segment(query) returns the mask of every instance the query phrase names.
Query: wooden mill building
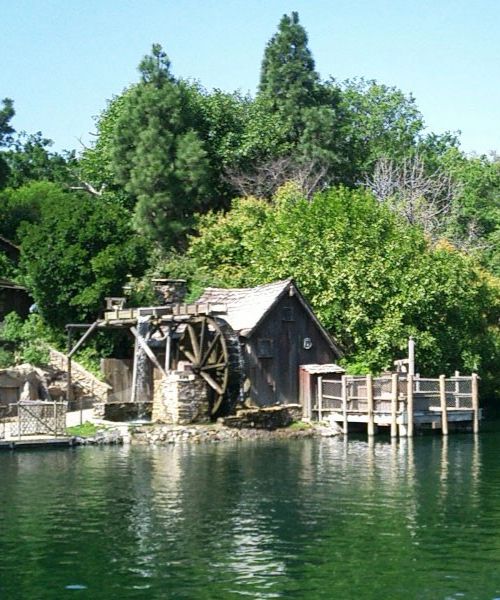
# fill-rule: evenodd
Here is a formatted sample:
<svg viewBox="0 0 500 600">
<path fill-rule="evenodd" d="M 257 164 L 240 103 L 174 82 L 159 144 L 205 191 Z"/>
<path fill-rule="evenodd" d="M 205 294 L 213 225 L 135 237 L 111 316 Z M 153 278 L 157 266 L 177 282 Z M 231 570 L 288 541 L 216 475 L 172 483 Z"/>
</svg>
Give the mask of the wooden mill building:
<svg viewBox="0 0 500 600">
<path fill-rule="evenodd" d="M 288 279 L 250 288 L 234 289 L 207 288 L 199 299 L 198 303 L 224 304 L 227 312 L 221 316 L 239 336 L 243 353 L 245 375 L 244 392 L 254 404 L 264 406 L 297 402 L 299 397 L 299 369 L 301 365 L 333 363 L 341 356 L 341 351 L 322 325 L 292 279 Z"/>
</svg>

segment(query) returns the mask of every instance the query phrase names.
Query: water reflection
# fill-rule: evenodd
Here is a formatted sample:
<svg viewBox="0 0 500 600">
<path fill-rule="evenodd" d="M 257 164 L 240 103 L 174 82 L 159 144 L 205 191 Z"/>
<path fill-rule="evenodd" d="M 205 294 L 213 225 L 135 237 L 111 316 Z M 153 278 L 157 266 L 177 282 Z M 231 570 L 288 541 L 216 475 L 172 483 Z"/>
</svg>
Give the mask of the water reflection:
<svg viewBox="0 0 500 600">
<path fill-rule="evenodd" d="M 500 586 L 496 565 L 500 555 L 498 436 L 452 436 L 448 438 L 353 440 L 335 439 L 172 447 L 83 449 L 70 452 L 19 453 L 0 456 L 2 502 L 0 508 L 0 598 L 58 598 L 61 590 L 71 584 L 86 585 L 92 598 L 165 598 L 230 598 L 241 595 L 258 598 L 284 597 L 341 598 L 411 597 L 440 598 L 466 593 L 466 597 L 493 598 Z"/>
</svg>

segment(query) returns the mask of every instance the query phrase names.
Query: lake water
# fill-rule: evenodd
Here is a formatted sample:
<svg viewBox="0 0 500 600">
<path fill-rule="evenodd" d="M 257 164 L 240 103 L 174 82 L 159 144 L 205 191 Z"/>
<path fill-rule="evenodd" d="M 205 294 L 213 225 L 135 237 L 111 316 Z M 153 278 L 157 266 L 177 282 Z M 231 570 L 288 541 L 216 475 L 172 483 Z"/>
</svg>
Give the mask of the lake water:
<svg viewBox="0 0 500 600">
<path fill-rule="evenodd" d="M 372 445 L 362 439 L 297 440 L 154 448 L 116 447 L 0 453 L 0 599 L 44 600 L 76 597 L 94 599 L 228 599 L 232 598 L 377 599 L 500 599 L 500 433 L 491 432 L 473 436 L 427 437 L 393 443 L 380 437 Z"/>
</svg>

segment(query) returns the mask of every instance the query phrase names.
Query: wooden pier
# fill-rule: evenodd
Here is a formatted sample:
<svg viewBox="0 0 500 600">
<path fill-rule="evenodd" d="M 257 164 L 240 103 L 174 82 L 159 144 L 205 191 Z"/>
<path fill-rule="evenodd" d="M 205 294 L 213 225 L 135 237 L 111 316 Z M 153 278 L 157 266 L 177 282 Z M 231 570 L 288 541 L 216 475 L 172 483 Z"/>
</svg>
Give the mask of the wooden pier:
<svg viewBox="0 0 500 600">
<path fill-rule="evenodd" d="M 403 375 L 396 373 L 382 377 L 362 376 L 343 376 L 339 379 L 318 377 L 315 396 L 311 401 L 309 412 L 313 418 L 320 420 L 328 419 L 340 425 L 344 434 L 348 433 L 350 424 L 364 424 L 369 436 L 375 435 L 379 427 L 386 427 L 390 429 L 391 437 L 413 437 L 415 430 L 438 429 L 445 436 L 452 430 L 469 430 L 477 434 L 481 415 L 478 398 L 478 375 L 462 376 L 458 375 L 448 378 L 443 375 L 438 378 L 424 378 L 407 374 Z"/>
</svg>

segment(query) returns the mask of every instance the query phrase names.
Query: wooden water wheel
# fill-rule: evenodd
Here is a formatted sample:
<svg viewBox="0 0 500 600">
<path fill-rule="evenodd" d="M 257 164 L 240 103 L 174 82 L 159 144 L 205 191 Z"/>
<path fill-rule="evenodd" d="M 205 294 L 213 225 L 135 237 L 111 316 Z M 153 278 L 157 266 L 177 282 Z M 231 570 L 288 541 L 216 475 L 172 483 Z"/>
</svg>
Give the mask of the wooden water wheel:
<svg viewBox="0 0 500 600">
<path fill-rule="evenodd" d="M 213 418 L 230 413 L 239 398 L 243 372 L 241 350 L 237 335 L 227 322 L 220 318 L 208 316 L 201 316 L 188 320 L 179 342 L 179 355 L 190 363 L 194 373 L 200 376 L 208 385 L 211 392 L 210 403 L 210 413 Z"/>
</svg>

